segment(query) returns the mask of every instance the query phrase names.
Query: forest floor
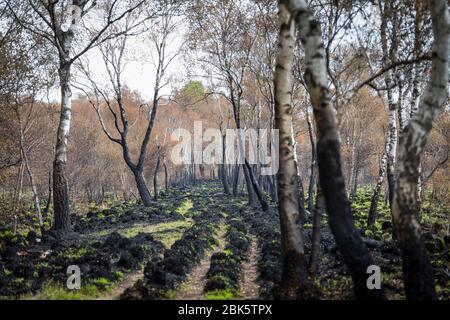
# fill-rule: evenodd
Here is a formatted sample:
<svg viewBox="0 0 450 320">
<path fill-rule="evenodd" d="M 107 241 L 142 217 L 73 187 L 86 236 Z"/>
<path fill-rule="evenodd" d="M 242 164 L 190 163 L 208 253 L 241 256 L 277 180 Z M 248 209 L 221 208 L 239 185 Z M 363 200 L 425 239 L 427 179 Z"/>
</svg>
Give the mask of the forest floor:
<svg viewBox="0 0 450 320">
<path fill-rule="evenodd" d="M 149 209 L 134 203 L 126 203 L 101 211 L 72 216 L 73 232 L 64 236 L 53 231 L 49 232 L 41 239 L 33 232 L 26 234 L 15 234 L 5 226 L 0 226 L 0 299 L 99 299 L 103 300 L 126 299 L 268 299 L 277 298 L 277 290 L 280 279 L 280 236 L 278 215 L 275 206 L 266 212 L 248 206 L 244 195 L 235 198 L 224 195 L 219 182 L 200 182 L 194 186 L 169 188 Z M 388 210 L 382 201 L 379 205 L 380 218 L 372 229 L 365 229 L 365 221 L 370 201 L 370 190 L 362 190 L 352 202 L 355 224 L 360 230 L 375 262 L 382 270 L 382 286 L 388 299 L 404 299 L 400 254 L 397 244 L 390 239 L 391 228 Z M 318 273 L 314 283 L 318 290 L 317 299 L 352 299 L 351 280 L 329 229 L 324 214 L 321 231 L 321 253 Z M 441 208 L 439 212 L 425 205 L 423 216 L 426 245 L 431 257 L 436 279 L 436 288 L 441 299 L 450 299 L 449 245 L 447 212 Z M 79 266 L 81 273 L 81 288 L 77 290 L 66 289 L 68 266 Z M 310 214 L 304 224 L 306 253 L 309 254 L 312 227 Z"/>
</svg>

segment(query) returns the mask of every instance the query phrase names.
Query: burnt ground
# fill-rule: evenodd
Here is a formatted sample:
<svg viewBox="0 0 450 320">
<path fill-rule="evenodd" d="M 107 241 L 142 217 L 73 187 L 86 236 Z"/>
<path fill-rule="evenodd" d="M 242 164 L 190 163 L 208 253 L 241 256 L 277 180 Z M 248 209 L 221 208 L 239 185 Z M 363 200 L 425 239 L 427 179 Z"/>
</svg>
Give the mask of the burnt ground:
<svg viewBox="0 0 450 320">
<path fill-rule="evenodd" d="M 5 299 L 235 299 L 277 299 L 277 290 L 280 280 L 280 258 L 281 248 L 278 216 L 274 206 L 267 212 L 248 207 L 244 195 L 234 198 L 224 195 L 218 182 L 205 182 L 189 187 L 171 187 L 149 209 L 134 203 L 125 203 L 105 210 L 72 217 L 74 232 L 64 236 L 50 231 L 41 239 L 33 232 L 15 235 L 6 226 L 0 226 L 0 298 Z M 382 270 L 382 286 L 388 299 L 404 299 L 400 254 L 397 244 L 390 239 L 391 227 L 386 206 L 380 202 L 380 219 L 370 231 L 364 227 L 371 193 L 362 190 L 353 202 L 354 219 L 376 263 Z M 318 274 L 314 282 L 316 299 L 352 299 L 351 280 L 329 229 L 324 214 L 321 231 L 321 250 Z M 437 291 L 441 299 L 449 299 L 450 261 L 447 210 L 433 208 L 425 203 L 423 215 L 424 236 L 434 269 Z M 71 265 L 79 266 L 81 273 L 81 290 L 66 290 L 67 269 Z M 310 252 L 311 216 L 307 215 L 304 225 L 306 253 Z M 442 220 L 434 218 L 444 215 Z"/>
</svg>

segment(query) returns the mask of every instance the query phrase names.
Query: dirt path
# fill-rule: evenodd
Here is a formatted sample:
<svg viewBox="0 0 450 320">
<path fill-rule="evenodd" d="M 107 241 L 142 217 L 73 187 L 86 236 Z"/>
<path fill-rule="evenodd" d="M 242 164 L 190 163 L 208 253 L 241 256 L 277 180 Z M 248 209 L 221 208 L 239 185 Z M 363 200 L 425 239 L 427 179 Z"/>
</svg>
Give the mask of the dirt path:
<svg viewBox="0 0 450 320">
<path fill-rule="evenodd" d="M 115 287 L 110 291 L 95 300 L 119 300 L 120 296 L 125 292 L 125 290 L 133 286 L 138 280 L 143 278 L 144 276 L 143 270 L 140 271 L 132 273 L 126 275 L 123 280 L 119 283 L 119 285 Z"/>
<path fill-rule="evenodd" d="M 258 275 L 259 275 L 257 267 L 258 247 L 256 239 L 252 239 L 249 256 L 247 260 L 242 264 L 243 273 L 240 285 L 240 288 L 243 299 L 250 300 L 255 300 L 259 298 L 260 287 L 258 281 Z"/>
<path fill-rule="evenodd" d="M 218 237 L 219 245 L 209 252 L 205 256 L 201 261 L 191 272 L 188 276 L 187 280 L 181 285 L 180 289 L 174 299 L 177 300 L 199 300 L 203 299 L 203 291 L 206 281 L 206 275 L 210 267 L 210 260 L 212 255 L 223 250 L 226 244 L 224 239 L 225 237 L 226 229 L 225 225 L 220 225 L 218 233 Z"/>
</svg>

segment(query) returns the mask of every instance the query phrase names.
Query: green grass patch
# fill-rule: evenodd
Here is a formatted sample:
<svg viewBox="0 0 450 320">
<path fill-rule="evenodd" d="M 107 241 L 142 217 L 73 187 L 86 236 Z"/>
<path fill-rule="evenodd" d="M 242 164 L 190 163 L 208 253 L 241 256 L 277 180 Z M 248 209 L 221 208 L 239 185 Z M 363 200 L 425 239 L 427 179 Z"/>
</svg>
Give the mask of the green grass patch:
<svg viewBox="0 0 450 320">
<path fill-rule="evenodd" d="M 124 273 L 120 271 L 116 271 L 115 273 L 115 277 L 117 281 L 122 281 L 124 278 Z"/>
<path fill-rule="evenodd" d="M 204 294 L 204 299 L 207 300 L 230 300 L 238 298 L 238 296 L 239 296 L 237 292 L 230 290 L 213 290 L 215 291 L 211 291 Z"/>
<path fill-rule="evenodd" d="M 117 231 L 123 236 L 129 238 L 133 237 L 140 233 L 147 233 L 151 234 L 154 238 L 162 243 L 166 248 L 170 248 L 174 242 L 178 240 L 186 229 L 192 226 L 193 222 L 189 219 L 184 220 L 179 220 L 170 222 L 166 222 L 153 225 L 137 224 L 132 227 L 124 229 Z"/>
<path fill-rule="evenodd" d="M 193 203 L 191 199 L 185 199 L 181 204 L 175 211 L 180 214 L 183 215 L 184 215 L 193 207 Z"/>
<path fill-rule="evenodd" d="M 88 251 L 89 250 L 85 247 L 70 247 L 64 251 L 59 253 L 60 256 L 70 260 L 78 260 L 84 256 Z"/>
<path fill-rule="evenodd" d="M 95 284 L 91 284 L 82 286 L 80 290 L 69 290 L 60 286 L 53 284 L 47 284 L 38 295 L 29 297 L 22 297 L 26 300 L 32 299 L 43 300 L 89 300 L 98 298 L 101 294 L 101 292 Z"/>
</svg>

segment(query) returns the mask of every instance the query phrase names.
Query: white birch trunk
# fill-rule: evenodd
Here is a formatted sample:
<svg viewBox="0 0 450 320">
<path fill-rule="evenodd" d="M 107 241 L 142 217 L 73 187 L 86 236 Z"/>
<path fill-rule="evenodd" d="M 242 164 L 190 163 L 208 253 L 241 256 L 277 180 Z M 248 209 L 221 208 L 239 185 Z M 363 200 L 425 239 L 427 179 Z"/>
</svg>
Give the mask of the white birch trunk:
<svg viewBox="0 0 450 320">
<path fill-rule="evenodd" d="M 293 138 L 291 94 L 292 86 L 292 68 L 294 52 L 296 22 L 286 4 L 280 1 L 278 14 L 280 24 L 279 41 L 274 78 L 275 96 L 275 125 L 279 132 L 279 161 L 280 165 L 277 176 L 278 186 L 278 206 L 282 238 L 282 276 L 280 292 L 283 298 L 297 298 L 299 294 L 306 294 L 298 289 L 306 285 L 307 277 L 306 271 L 307 264 L 304 249 L 299 198 L 298 171 L 295 161 L 295 149 L 293 145 Z"/>
<path fill-rule="evenodd" d="M 68 141 L 70 129 L 72 114 L 71 72 L 71 67 L 73 62 L 71 59 L 71 54 L 74 38 L 80 19 L 82 8 L 78 5 L 80 1 L 72 1 L 69 3 L 72 13 L 70 21 L 63 21 L 60 23 L 56 22 L 55 29 L 56 41 L 60 44 L 59 53 L 59 77 L 61 89 L 61 106 L 60 117 L 55 148 L 55 155 L 53 173 L 53 190 L 54 212 L 54 221 L 53 228 L 66 233 L 71 228 L 70 217 L 69 192 L 66 169 Z"/>
</svg>

